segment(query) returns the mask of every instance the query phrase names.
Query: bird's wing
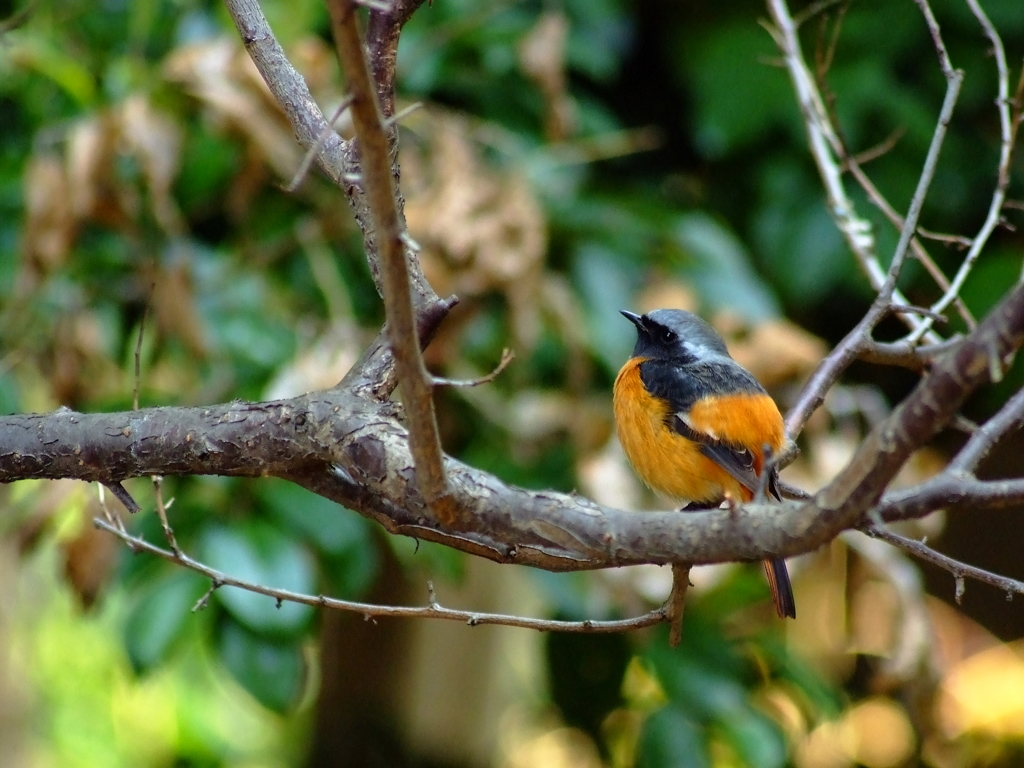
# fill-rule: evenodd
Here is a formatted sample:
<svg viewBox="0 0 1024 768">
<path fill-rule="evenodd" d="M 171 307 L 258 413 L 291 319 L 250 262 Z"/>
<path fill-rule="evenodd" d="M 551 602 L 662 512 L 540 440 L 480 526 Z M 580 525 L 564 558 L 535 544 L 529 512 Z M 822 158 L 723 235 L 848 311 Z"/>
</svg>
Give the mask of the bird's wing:
<svg viewBox="0 0 1024 768">
<path fill-rule="evenodd" d="M 752 452 L 745 447 L 730 445 L 692 428 L 687 422 L 684 414 L 674 414 L 672 428 L 681 435 L 698 444 L 702 454 L 716 463 L 752 494 L 756 494 L 760 479 L 754 469 L 754 457 Z M 769 475 L 765 491 L 772 498 L 782 500 L 778 487 L 778 470 L 774 466 L 769 469 Z"/>
<path fill-rule="evenodd" d="M 652 395 L 667 401 L 670 411 L 666 421 L 668 427 L 699 445 L 702 454 L 716 463 L 753 494 L 758 490 L 759 478 L 754 468 L 754 454 L 747 446 L 730 443 L 717 436 L 696 428 L 689 422 L 687 415 L 691 407 L 702 398 L 724 391 L 743 391 L 764 393 L 763 389 L 750 373 L 731 360 L 682 365 L 667 361 L 650 360 L 642 363 L 641 374 L 645 385 Z M 775 499 L 781 499 L 778 487 L 777 469 L 771 467 L 765 492 Z"/>
</svg>

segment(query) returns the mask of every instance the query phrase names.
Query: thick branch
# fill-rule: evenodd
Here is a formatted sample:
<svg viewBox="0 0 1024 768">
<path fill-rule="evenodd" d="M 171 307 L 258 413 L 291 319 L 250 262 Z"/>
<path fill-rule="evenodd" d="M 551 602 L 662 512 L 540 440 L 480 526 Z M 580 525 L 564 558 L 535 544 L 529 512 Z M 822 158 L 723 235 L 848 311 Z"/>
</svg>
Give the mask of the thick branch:
<svg viewBox="0 0 1024 768">
<path fill-rule="evenodd" d="M 872 507 L 913 450 L 925 443 L 952 420 L 968 396 L 979 386 L 1005 370 L 1009 358 L 1024 342 L 1024 286 L 1018 285 L 957 348 L 936 361 L 931 372 L 893 412 L 887 419 L 870 433 L 846 468 L 815 498 L 817 503 L 825 512 L 818 524 L 839 523 L 842 528 Z"/>
<path fill-rule="evenodd" d="M 369 401 L 337 389 L 288 400 L 257 404 L 235 403 L 207 408 L 159 408 L 116 414 L 85 415 L 69 411 L 0 418 L 0 482 L 29 478 L 74 478 L 111 484 L 135 476 L 210 474 L 284 477 L 376 520 L 390 532 L 434 541 L 499 562 L 524 564 L 551 570 L 580 570 L 646 563 L 750 561 L 770 556 L 789 556 L 812 550 L 862 521 L 906 458 L 953 417 L 965 398 L 1024 341 L 1024 287 L 1018 287 L 954 350 L 936 361 L 931 373 L 869 438 L 847 468 L 811 502 L 791 502 L 682 514 L 675 512 L 629 513 L 607 508 L 573 495 L 521 490 L 450 458 L 445 463 L 455 504 L 467 512 L 464 529 L 452 530 L 439 524 L 423 499 L 415 479 L 407 432 L 399 422 L 397 405 Z M 907 513 L 914 500 L 888 496 L 878 510 Z M 1005 481 L 1007 493 L 1018 493 L 1024 481 Z M 997 490 L 995 483 L 985 483 L 983 490 Z M 941 505 L 950 497 L 932 497 Z"/>
<path fill-rule="evenodd" d="M 886 494 L 874 510 L 878 517 L 887 522 L 921 518 L 939 509 L 972 513 L 988 510 L 1005 509 L 1024 505 L 1024 479 L 989 480 L 983 481 L 966 476 L 949 473 L 944 473 L 920 485 Z"/>
</svg>

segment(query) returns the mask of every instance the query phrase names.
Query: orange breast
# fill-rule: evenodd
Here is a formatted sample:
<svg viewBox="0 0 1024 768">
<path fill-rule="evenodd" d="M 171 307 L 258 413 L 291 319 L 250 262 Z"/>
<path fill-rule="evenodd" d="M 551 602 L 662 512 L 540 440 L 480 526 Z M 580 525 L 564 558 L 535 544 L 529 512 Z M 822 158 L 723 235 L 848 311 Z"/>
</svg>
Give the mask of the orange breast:
<svg viewBox="0 0 1024 768">
<path fill-rule="evenodd" d="M 642 359 L 632 358 L 619 371 L 614 388 L 614 412 L 620 442 L 627 457 L 640 478 L 652 489 L 681 500 L 692 501 L 716 501 L 728 496 L 748 501 L 751 494 L 715 462 L 701 454 L 697 445 L 666 426 L 665 419 L 669 411 L 668 402 L 650 396 L 640 379 L 639 368 Z M 784 443 L 783 420 L 771 398 L 761 393 L 742 393 L 705 399 L 694 405 L 689 414 L 691 427 L 725 442 L 746 447 L 755 455 L 755 471 L 760 473 L 763 463 L 762 445 L 769 444 L 773 451 L 780 451 Z"/>
</svg>

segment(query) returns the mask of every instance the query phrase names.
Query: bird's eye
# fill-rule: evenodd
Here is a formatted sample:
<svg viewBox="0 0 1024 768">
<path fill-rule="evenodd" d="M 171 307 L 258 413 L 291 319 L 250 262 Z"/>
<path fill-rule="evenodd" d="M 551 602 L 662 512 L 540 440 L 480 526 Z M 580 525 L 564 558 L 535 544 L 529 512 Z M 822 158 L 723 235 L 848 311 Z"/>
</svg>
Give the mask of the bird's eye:
<svg viewBox="0 0 1024 768">
<path fill-rule="evenodd" d="M 752 452 L 748 449 L 745 448 L 741 449 L 736 449 L 734 452 L 736 456 L 744 467 L 749 468 L 753 466 L 753 457 Z"/>
<path fill-rule="evenodd" d="M 676 341 L 678 335 L 673 331 L 666 328 L 659 328 L 658 333 L 658 339 L 660 343 L 668 345 Z"/>
</svg>

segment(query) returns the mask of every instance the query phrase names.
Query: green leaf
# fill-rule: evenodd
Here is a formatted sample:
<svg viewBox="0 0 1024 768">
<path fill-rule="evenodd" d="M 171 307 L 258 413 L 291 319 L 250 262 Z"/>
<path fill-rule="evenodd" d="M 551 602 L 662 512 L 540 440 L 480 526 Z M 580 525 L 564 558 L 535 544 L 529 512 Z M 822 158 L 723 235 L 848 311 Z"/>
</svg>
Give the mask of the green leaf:
<svg viewBox="0 0 1024 768">
<path fill-rule="evenodd" d="M 277 519 L 306 538 L 321 551 L 331 554 L 340 554 L 353 547 L 372 546 L 372 532 L 366 519 L 325 498 L 287 481 L 270 478 L 261 482 L 258 490 L 262 500 Z"/>
<path fill-rule="evenodd" d="M 689 714 L 670 704 L 654 713 L 645 721 L 638 746 L 637 765 L 641 768 L 710 768 L 711 762 L 707 749 L 707 740 L 702 728 Z"/>
<path fill-rule="evenodd" d="M 203 558 L 211 567 L 250 583 L 308 594 L 315 590 L 314 564 L 305 549 L 276 528 L 261 522 L 238 523 L 230 528 L 210 527 L 203 533 L 200 546 Z M 257 633 L 281 637 L 294 637 L 304 632 L 314 614 L 311 606 L 283 601 L 278 608 L 274 598 L 227 585 L 215 591 L 216 598 L 237 620 Z"/>
<path fill-rule="evenodd" d="M 775 125 L 797 125 L 799 115 L 788 80 L 782 70 L 767 63 L 779 54 L 768 33 L 756 25 L 752 18 L 744 16 L 738 22 L 711 29 L 696 46 L 689 39 L 674 47 L 682 59 L 679 65 L 695 95 L 695 137 L 697 147 L 706 158 L 719 158 L 761 138 Z"/>
<path fill-rule="evenodd" d="M 730 713 L 728 717 L 722 718 L 719 723 L 727 741 L 742 759 L 744 764 L 753 768 L 780 768 L 786 761 L 786 746 L 780 729 L 766 716 L 745 705 L 742 709 Z"/>
<path fill-rule="evenodd" d="M 634 327 L 622 318 L 617 310 L 633 308 L 636 267 L 596 242 L 585 242 L 573 258 L 572 269 L 573 279 L 584 303 L 588 335 L 594 353 L 603 360 L 610 370 L 617 370 L 626 359 L 635 341 L 636 336 Z"/>
<path fill-rule="evenodd" d="M 354 599 L 364 594 L 376 577 L 379 570 L 378 543 L 369 521 L 355 513 L 331 501 L 291 483 L 277 479 L 267 479 L 259 484 L 260 498 L 284 527 L 295 531 L 325 556 L 325 565 L 331 578 L 335 594 L 344 599 Z"/>
<path fill-rule="evenodd" d="M 680 217 L 674 231 L 676 240 L 690 258 L 690 264 L 684 271 L 693 283 L 700 298 L 713 309 L 730 309 L 751 322 L 780 316 L 780 308 L 775 296 L 751 266 L 751 259 L 741 241 L 727 228 L 705 213 L 693 212 Z"/>
<path fill-rule="evenodd" d="M 138 596 L 128 615 L 124 628 L 124 642 L 131 663 L 136 672 L 145 672 L 164 661 L 176 640 L 181 637 L 188 626 L 196 621 L 196 615 L 190 610 L 208 588 L 208 581 L 196 573 L 180 569 L 152 584 Z"/>
<path fill-rule="evenodd" d="M 95 81 L 92 74 L 80 58 L 75 56 L 69 51 L 41 36 L 17 31 L 13 31 L 6 35 L 5 44 L 10 45 L 7 55 L 14 64 L 35 71 L 55 83 L 82 108 L 88 108 L 96 102 L 96 92 Z"/>
<path fill-rule="evenodd" d="M 753 233 L 766 270 L 772 278 L 772 283 L 785 293 L 788 300 L 799 306 L 812 305 L 834 291 L 847 273 L 852 271 L 852 260 L 845 252 L 843 240 L 826 208 L 826 204 L 818 184 L 796 158 L 785 158 L 767 165 L 762 169 L 760 183 L 761 204 L 753 217 Z"/>
<path fill-rule="evenodd" d="M 226 619 L 218 634 L 217 651 L 222 662 L 236 680 L 263 705 L 282 714 L 292 708 L 298 702 L 304 679 L 305 667 L 300 646 L 294 643 L 281 643 L 255 635 L 230 619 Z"/>
</svg>

